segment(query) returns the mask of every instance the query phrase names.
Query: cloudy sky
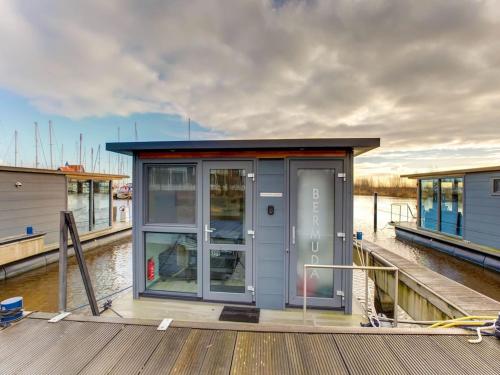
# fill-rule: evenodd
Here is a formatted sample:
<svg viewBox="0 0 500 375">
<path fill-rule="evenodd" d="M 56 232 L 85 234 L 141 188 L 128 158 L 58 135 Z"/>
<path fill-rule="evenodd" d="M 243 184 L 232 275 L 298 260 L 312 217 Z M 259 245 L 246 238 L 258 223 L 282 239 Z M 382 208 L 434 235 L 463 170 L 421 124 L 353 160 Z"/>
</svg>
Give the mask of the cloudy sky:
<svg viewBox="0 0 500 375">
<path fill-rule="evenodd" d="M 0 0 L 0 161 L 11 164 L 13 130 L 19 129 L 23 164 L 33 164 L 33 122 L 38 121 L 41 127 L 41 138 L 47 148 L 47 121 L 53 121 L 59 147 L 65 145 L 64 159 L 75 158 L 75 143 L 80 132 L 85 133 L 86 150 L 117 138 L 117 128 L 121 127 L 122 139 L 133 139 L 133 122 L 138 122 L 140 139 L 186 139 L 185 118 L 193 118 L 193 138 L 376 137 L 382 138 L 382 148 L 357 159 L 358 174 L 411 172 L 434 169 L 500 164 L 500 5 L 499 1 L 445 0 L 299 0 L 99 1 L 46 1 L 42 2 Z"/>
</svg>

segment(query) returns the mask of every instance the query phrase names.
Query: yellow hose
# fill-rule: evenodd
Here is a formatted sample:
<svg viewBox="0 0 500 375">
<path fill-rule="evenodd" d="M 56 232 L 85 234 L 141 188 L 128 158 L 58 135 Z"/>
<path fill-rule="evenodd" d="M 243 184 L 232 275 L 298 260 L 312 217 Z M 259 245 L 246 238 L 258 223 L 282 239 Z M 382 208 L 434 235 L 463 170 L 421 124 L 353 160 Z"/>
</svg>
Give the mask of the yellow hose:
<svg viewBox="0 0 500 375">
<path fill-rule="evenodd" d="M 484 325 L 486 322 L 483 320 L 487 320 L 489 321 L 494 320 L 498 317 L 492 316 L 465 316 L 459 318 L 441 321 L 437 322 L 430 326 L 430 328 L 446 328 L 455 326 L 460 325 Z"/>
</svg>

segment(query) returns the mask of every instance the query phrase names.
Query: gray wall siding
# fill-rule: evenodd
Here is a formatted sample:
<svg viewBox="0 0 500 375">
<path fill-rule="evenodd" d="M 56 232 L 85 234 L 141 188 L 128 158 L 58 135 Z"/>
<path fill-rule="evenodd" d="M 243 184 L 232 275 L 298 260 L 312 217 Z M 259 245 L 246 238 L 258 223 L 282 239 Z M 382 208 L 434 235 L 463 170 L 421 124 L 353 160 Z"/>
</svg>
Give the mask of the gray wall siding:
<svg viewBox="0 0 500 375">
<path fill-rule="evenodd" d="M 284 251 L 285 245 L 285 201 L 284 160 L 259 160 L 257 170 L 257 214 L 256 242 L 255 246 L 256 256 L 256 306 L 262 308 L 283 309 L 285 305 L 285 255 Z M 283 197 L 260 197 L 260 192 L 278 192 L 283 193 Z M 268 205 L 274 205 L 274 215 L 268 215 L 267 210 Z"/>
<path fill-rule="evenodd" d="M 58 232 L 59 228 L 59 212 L 66 209 L 66 177 L 59 175 L 27 173 L 9 172 L 0 172 L 0 238 L 24 234 L 27 226 L 32 226 L 35 232 L 47 232 L 45 239 L 45 244 L 58 242 L 59 238 Z M 16 182 L 22 182 L 20 189 L 15 187 Z"/>
<path fill-rule="evenodd" d="M 500 173 L 474 173 L 465 175 L 465 201 L 464 216 L 465 222 L 464 229 L 464 239 L 478 244 L 500 249 L 500 196 L 495 196 L 491 194 L 491 177 L 500 177 Z"/>
</svg>

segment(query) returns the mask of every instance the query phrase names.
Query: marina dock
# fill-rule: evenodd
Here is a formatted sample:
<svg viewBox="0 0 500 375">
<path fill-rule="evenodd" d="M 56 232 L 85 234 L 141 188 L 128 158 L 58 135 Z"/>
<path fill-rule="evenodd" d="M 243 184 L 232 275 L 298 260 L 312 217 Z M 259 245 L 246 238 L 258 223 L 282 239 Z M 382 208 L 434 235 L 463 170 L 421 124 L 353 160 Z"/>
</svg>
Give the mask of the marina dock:
<svg viewBox="0 0 500 375">
<path fill-rule="evenodd" d="M 401 307 L 417 320 L 426 320 L 443 319 L 470 315 L 497 316 L 500 310 L 500 302 L 486 296 L 425 267 L 396 254 L 375 244 L 365 241 L 363 249 L 372 255 L 372 262 L 379 263 L 385 261 L 399 268 L 399 302 Z M 389 275 L 377 275 L 378 285 L 389 294 L 393 289 Z"/>
<path fill-rule="evenodd" d="M 131 319 L 78 316 L 71 315 L 58 323 L 47 323 L 54 314 L 34 313 L 18 323 L 0 331 L 0 374 L 158 374 L 197 374 L 201 373 L 220 374 L 304 374 L 308 373 L 325 374 L 424 374 L 432 373 L 449 374 L 499 374 L 500 362 L 496 361 L 500 354 L 500 344 L 495 338 L 485 337 L 480 344 L 468 344 L 469 336 L 461 331 L 450 329 L 377 329 L 334 327 L 305 327 L 267 326 L 238 323 L 194 323 L 173 321 L 167 331 L 157 331 L 160 321 Z"/>
</svg>

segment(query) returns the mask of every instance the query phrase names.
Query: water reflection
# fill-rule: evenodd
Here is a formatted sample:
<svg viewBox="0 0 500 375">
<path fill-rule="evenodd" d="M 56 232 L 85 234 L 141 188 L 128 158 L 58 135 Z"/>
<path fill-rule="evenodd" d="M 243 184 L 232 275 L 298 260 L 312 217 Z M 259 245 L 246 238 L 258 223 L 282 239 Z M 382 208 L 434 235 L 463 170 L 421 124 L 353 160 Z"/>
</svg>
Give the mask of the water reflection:
<svg viewBox="0 0 500 375">
<path fill-rule="evenodd" d="M 85 257 L 97 299 L 104 297 L 112 293 L 130 286 L 132 282 L 132 257 L 131 238 L 127 238 L 85 253 Z M 0 282 L 0 300 L 14 296 L 24 296 L 25 310 L 35 310 L 51 312 L 58 310 L 58 264 L 54 263 L 46 266 Z M 68 262 L 68 310 L 87 303 L 87 298 L 75 257 L 71 257 Z"/>
<path fill-rule="evenodd" d="M 402 256 L 425 266 L 432 270 L 488 296 L 500 301 L 500 274 L 461 260 L 457 259 L 439 251 L 401 241 L 395 239 L 394 228 L 388 224 L 391 219 L 391 203 L 407 203 L 412 207 L 414 214 L 416 209 L 416 200 L 387 197 L 378 197 L 378 233 L 373 233 L 373 196 L 354 196 L 354 231 L 363 231 L 365 239 L 375 242 L 379 245 Z"/>
</svg>

